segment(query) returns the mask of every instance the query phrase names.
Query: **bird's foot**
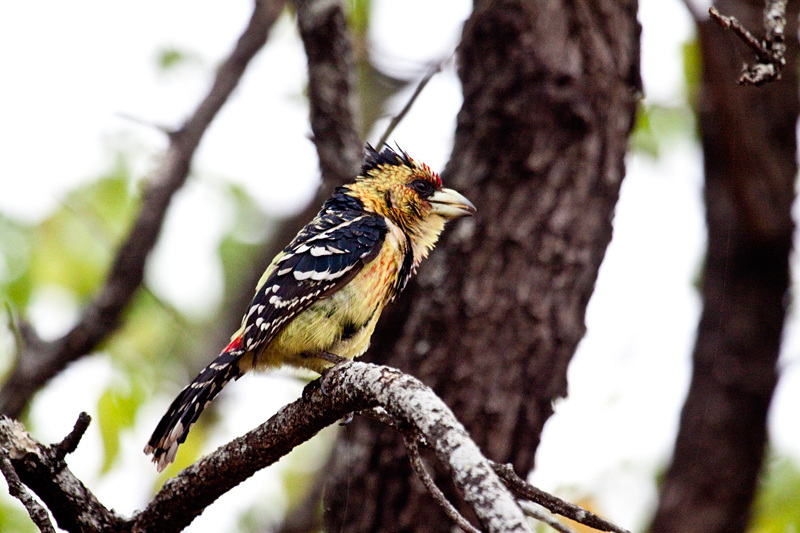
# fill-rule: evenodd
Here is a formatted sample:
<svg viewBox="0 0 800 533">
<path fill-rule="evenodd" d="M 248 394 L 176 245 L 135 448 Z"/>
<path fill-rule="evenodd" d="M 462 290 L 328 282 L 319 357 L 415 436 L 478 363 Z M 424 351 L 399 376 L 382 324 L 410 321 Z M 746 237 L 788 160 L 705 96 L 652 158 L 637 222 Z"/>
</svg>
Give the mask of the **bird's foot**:
<svg viewBox="0 0 800 533">
<path fill-rule="evenodd" d="M 319 354 L 315 356 L 322 360 L 330 363 L 334 365 L 340 364 L 348 361 L 348 359 L 332 353 L 323 351 Z"/>
<path fill-rule="evenodd" d="M 315 358 L 331 364 L 331 366 L 322 370 L 320 378 L 317 379 L 307 384 L 303 391 L 303 399 L 309 401 L 314 389 L 318 387 L 324 396 L 329 396 L 328 389 L 326 383 L 326 379 L 330 370 L 337 365 L 349 361 L 348 359 L 329 352 L 322 352 L 315 354 L 303 354 L 304 357 L 311 358 Z"/>
<path fill-rule="evenodd" d="M 350 424 L 353 421 L 355 413 L 353 412 L 349 412 L 343 417 L 342 418 L 339 423 L 340 426 L 346 426 Z"/>
</svg>

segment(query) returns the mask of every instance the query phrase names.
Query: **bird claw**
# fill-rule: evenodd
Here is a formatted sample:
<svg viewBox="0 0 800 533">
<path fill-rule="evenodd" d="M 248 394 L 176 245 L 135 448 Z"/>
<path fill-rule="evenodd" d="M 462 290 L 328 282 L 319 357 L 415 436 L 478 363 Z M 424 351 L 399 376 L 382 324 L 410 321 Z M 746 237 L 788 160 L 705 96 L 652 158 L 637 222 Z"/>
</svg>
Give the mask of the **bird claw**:
<svg viewBox="0 0 800 533">
<path fill-rule="evenodd" d="M 326 384 L 326 379 L 329 369 L 324 369 L 320 377 L 308 383 L 304 388 L 302 394 L 303 401 L 309 402 L 317 387 L 324 396 L 329 397 L 330 396 L 328 388 Z"/>
<path fill-rule="evenodd" d="M 320 389 L 323 395 L 327 397 L 330 396 L 328 389 L 326 385 L 327 378 L 329 374 L 329 369 L 325 369 L 322 373 L 320 379 L 319 377 L 320 383 Z"/>
<path fill-rule="evenodd" d="M 353 412 L 349 412 L 340 420 L 339 425 L 342 426 L 346 426 L 350 424 L 353 421 L 355 413 Z"/>
</svg>

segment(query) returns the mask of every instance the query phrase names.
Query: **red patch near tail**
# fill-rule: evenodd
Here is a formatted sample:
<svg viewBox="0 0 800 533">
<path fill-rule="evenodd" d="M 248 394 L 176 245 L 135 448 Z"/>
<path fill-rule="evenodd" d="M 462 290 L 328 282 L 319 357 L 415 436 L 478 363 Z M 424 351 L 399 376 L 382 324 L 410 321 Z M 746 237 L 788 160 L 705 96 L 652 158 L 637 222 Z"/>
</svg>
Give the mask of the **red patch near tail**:
<svg viewBox="0 0 800 533">
<path fill-rule="evenodd" d="M 239 335 L 230 342 L 226 347 L 224 351 L 227 352 L 235 350 L 240 349 L 242 345 L 242 335 Z"/>
</svg>

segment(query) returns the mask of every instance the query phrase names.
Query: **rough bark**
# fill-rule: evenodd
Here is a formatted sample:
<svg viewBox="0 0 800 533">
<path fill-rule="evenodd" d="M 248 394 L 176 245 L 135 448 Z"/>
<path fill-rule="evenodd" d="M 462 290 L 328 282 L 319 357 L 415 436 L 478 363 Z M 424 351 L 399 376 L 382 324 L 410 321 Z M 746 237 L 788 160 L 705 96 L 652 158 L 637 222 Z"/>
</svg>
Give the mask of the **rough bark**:
<svg viewBox="0 0 800 533">
<path fill-rule="evenodd" d="M 639 89 L 639 32 L 635 1 L 528 2 L 507 0 L 478 2 L 464 29 L 458 57 L 465 101 L 459 115 L 452 159 L 443 173 L 444 182 L 464 193 L 479 207 L 477 217 L 459 223 L 447 233 L 402 298 L 383 317 L 373 341 L 372 357 L 407 371 L 434 388 L 459 417 L 486 455 L 499 462 L 510 462 L 523 477 L 532 468 L 542 426 L 552 413 L 552 401 L 567 394 L 566 368 L 584 331 L 584 313 L 611 233 L 613 212 L 624 173 L 623 161 Z M 339 442 L 332 468 L 336 481 L 325 493 L 327 530 L 370 531 L 450 531 L 451 525 L 414 478 L 400 441 L 376 425 L 355 421 Z"/>
<path fill-rule="evenodd" d="M 661 490 L 659 505 L 652 528 L 652 532 L 744 532 L 746 528 L 765 445 L 767 412 L 777 379 L 776 367 L 786 307 L 793 224 L 790 211 L 794 196 L 794 178 L 797 171 L 795 127 L 798 115 L 797 75 L 795 66 L 783 70 L 783 79 L 757 88 L 735 85 L 747 50 L 735 37 L 708 20 L 698 25 L 703 61 L 703 83 L 699 108 L 700 126 L 705 159 L 705 196 L 709 242 L 702 287 L 703 309 L 693 356 L 694 368 L 690 388 L 683 410 L 672 462 Z M 763 2 L 738 0 L 717 3 L 720 12 L 737 17 L 750 30 L 761 28 Z M 788 65 L 797 64 L 796 26 L 798 2 L 789 3 Z"/>
</svg>

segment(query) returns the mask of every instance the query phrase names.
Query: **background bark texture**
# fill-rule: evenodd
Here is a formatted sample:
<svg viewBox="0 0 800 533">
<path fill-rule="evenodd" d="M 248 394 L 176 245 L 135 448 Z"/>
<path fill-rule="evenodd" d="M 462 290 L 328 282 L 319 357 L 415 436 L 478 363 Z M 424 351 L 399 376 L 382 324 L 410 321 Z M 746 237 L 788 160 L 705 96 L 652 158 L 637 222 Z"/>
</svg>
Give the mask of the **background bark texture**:
<svg viewBox="0 0 800 533">
<path fill-rule="evenodd" d="M 752 55 L 734 35 L 710 21 L 700 22 L 698 27 L 703 59 L 703 81 L 699 108 L 700 126 L 705 159 L 705 195 L 709 241 L 702 289 L 703 309 L 693 358 L 694 369 L 688 396 L 684 406 L 673 459 L 663 485 L 652 532 L 745 532 L 766 441 L 766 416 L 777 378 L 776 368 L 786 307 L 793 225 L 791 214 L 797 168 L 795 128 L 798 116 L 796 20 L 799 2 L 792 1 L 787 14 L 787 63 L 782 80 L 759 87 L 744 87 L 735 85 L 744 61 L 749 61 Z M 722 13 L 735 16 L 755 33 L 761 34 L 764 2 L 736 0 L 716 3 Z"/>
<path fill-rule="evenodd" d="M 478 215 L 451 228 L 401 299 L 382 317 L 369 357 L 409 372 L 434 388 L 462 421 L 488 458 L 509 463 L 523 476 L 532 468 L 542 426 L 552 413 L 552 401 L 567 394 L 566 369 L 584 330 L 584 313 L 612 231 L 612 217 L 624 171 L 623 161 L 639 92 L 639 32 L 636 1 L 523 1 L 476 1 L 474 12 L 465 25 L 458 54 L 465 101 L 459 115 L 452 159 L 442 175 L 444 182 L 464 193 L 478 208 Z M 329 472 L 334 476 L 324 489 L 327 531 L 450 531 L 452 526 L 412 474 L 402 443 L 394 434 L 365 420 L 357 420 L 342 434 Z"/>
</svg>

